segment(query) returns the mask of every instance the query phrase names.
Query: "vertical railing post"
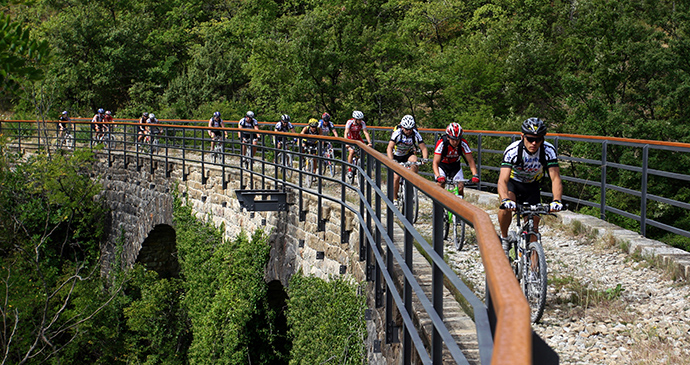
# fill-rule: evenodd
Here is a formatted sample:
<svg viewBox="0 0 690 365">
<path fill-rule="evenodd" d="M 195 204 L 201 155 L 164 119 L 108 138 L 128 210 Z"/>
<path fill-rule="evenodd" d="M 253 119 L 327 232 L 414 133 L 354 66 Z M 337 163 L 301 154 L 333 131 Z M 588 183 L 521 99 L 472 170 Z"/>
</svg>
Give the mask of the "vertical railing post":
<svg viewBox="0 0 690 365">
<path fill-rule="evenodd" d="M 347 162 L 347 145 L 342 143 L 342 150 L 341 157 L 343 161 L 341 165 L 341 201 L 346 203 L 346 171 L 348 167 Z M 341 204 L 341 211 L 340 215 L 341 219 L 340 225 L 341 229 L 341 243 L 347 243 L 348 239 L 345 228 L 345 217 L 346 211 L 345 204 Z"/>
<path fill-rule="evenodd" d="M 436 264 L 432 262 L 432 302 L 434 309 L 441 319 L 443 319 L 443 274 L 440 268 Z M 437 329 L 433 325 L 432 338 L 432 360 L 434 364 L 442 364 L 443 341 Z M 443 241 L 442 230 L 436 229 L 433 234 L 433 249 L 440 257 L 444 257 L 443 248 Z M 433 207 L 433 215 L 434 227 L 442 227 L 443 223 L 444 208 L 438 202 L 434 202 Z M 406 184 L 407 187 L 412 184 Z"/>
<path fill-rule="evenodd" d="M 641 235 L 646 237 L 646 225 L 647 203 L 648 174 L 649 150 L 649 145 L 644 145 L 643 150 L 642 168 L 641 185 L 640 227 L 641 231 Z"/>
<path fill-rule="evenodd" d="M 374 260 L 375 268 L 374 273 L 375 307 L 379 308 L 383 305 L 382 298 L 383 291 L 381 281 L 381 268 L 377 260 Z M 376 193 L 375 202 L 375 209 L 377 221 L 381 222 L 381 196 Z M 375 239 L 376 249 L 379 254 L 382 250 L 382 246 L 381 242 L 382 238 L 382 234 L 377 224 Z M 376 164 L 376 175 L 375 180 L 378 187 L 382 186 L 381 162 L 377 159 Z"/>
<path fill-rule="evenodd" d="M 480 178 L 480 183 L 477 189 L 481 191 L 482 189 L 481 185 L 482 177 L 481 179 L 482 173 L 482 139 L 483 135 L 481 133 L 478 135 L 477 146 L 477 160 L 476 164 L 479 180 Z"/>
<path fill-rule="evenodd" d="M 607 150 L 608 142 L 604 140 L 602 144 L 601 170 L 600 193 L 600 218 L 604 221 L 606 218 L 606 201 L 607 179 Z"/>
<path fill-rule="evenodd" d="M 389 344 L 394 342 L 394 338 L 395 324 L 393 320 L 393 299 L 391 293 L 391 288 L 386 291 L 385 316 L 385 321 L 386 343 Z M 386 224 L 387 234 L 390 239 L 390 242 L 393 242 L 394 234 L 394 214 L 392 208 L 387 205 L 387 217 Z M 395 277 L 393 269 L 394 263 L 390 246 L 387 244 L 386 255 L 386 269 L 391 277 Z M 394 183 L 392 177 L 392 171 L 387 169 L 388 173 L 387 184 L 387 193 L 389 200 L 393 201 L 394 195 Z"/>
<path fill-rule="evenodd" d="M 404 257 L 406 266 L 412 271 L 413 266 L 413 238 L 411 233 L 406 229 L 404 233 Z M 411 364 L 411 356 L 412 344 L 409 332 L 415 330 L 411 328 L 406 328 L 403 341 L 403 364 Z M 409 314 L 414 312 L 412 305 L 412 290 L 409 280 L 405 276 L 403 290 L 405 311 Z M 411 197 L 411 193 L 410 192 L 413 187 L 413 184 L 405 184 L 406 188 L 405 194 L 406 198 Z M 404 214 L 407 216 L 411 216 L 412 204 L 406 204 L 405 207 L 409 214 Z M 411 202 L 411 199 L 406 201 Z M 439 225 L 435 227 L 442 227 Z"/>
</svg>

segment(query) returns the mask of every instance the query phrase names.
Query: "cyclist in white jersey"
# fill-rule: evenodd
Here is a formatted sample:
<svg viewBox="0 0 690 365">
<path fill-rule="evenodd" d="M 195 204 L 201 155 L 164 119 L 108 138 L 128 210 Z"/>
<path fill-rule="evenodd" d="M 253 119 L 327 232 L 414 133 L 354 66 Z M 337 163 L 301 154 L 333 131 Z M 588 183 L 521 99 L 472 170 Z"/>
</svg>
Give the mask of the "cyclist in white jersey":
<svg viewBox="0 0 690 365">
<path fill-rule="evenodd" d="M 283 113 L 280 120 L 276 123 L 275 127 L 275 131 L 282 132 L 288 132 L 295 133 L 294 127 L 290 121 L 291 119 L 289 115 Z M 277 149 L 281 149 L 282 147 L 283 141 L 288 141 L 286 136 L 275 136 L 274 143 Z"/>
<path fill-rule="evenodd" d="M 245 116 L 238 122 L 238 128 L 259 130 L 258 121 L 254 118 L 255 116 L 254 112 L 248 111 Z M 247 143 L 251 140 L 253 145 L 252 150 L 252 156 L 256 155 L 256 147 L 258 140 L 256 133 L 238 132 L 238 137 L 243 143 Z M 242 148 L 242 155 L 244 155 L 246 151 L 246 145 L 243 144 L 241 150 Z"/>
<path fill-rule="evenodd" d="M 550 143 L 543 141 L 547 128 L 543 121 L 537 118 L 529 118 L 523 122 L 521 129 L 523 134 L 520 140 L 512 143 L 505 149 L 501 166 L 497 187 L 499 197 L 501 201 L 498 219 L 501 232 L 501 240 L 504 251 L 509 250 L 508 232 L 512 217 L 512 211 L 516 208 L 516 204 L 527 202 L 531 204 L 537 204 L 541 202 L 540 191 L 540 182 L 547 172 L 551 180 L 551 188 L 553 197 L 550 207 L 552 211 L 560 211 L 563 207 L 561 202 L 562 196 L 562 184 L 556 148 Z M 538 230 L 539 217 L 535 217 L 535 231 Z"/>
<path fill-rule="evenodd" d="M 418 148 L 421 150 L 423 159 L 428 159 L 428 151 L 423 141 L 422 137 L 416 128 L 416 124 L 413 116 L 409 115 L 405 115 L 401 120 L 400 124 L 393 130 L 387 149 L 387 154 L 389 158 L 399 162 L 416 162 L 418 159 L 416 153 Z M 400 176 L 394 173 L 394 202 L 397 206 L 398 193 L 400 182 Z M 417 174 L 419 165 L 413 165 L 409 168 Z"/>
</svg>

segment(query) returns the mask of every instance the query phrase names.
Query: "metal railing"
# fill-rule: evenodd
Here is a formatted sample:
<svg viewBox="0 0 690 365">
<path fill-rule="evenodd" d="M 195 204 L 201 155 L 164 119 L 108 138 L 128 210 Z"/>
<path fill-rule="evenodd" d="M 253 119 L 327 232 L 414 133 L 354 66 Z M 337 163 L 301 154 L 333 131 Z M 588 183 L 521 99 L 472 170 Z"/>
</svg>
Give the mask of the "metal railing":
<svg viewBox="0 0 690 365">
<path fill-rule="evenodd" d="M 551 133 L 545 139 L 557 147 L 564 188 L 563 200 L 570 204 L 571 209 L 583 209 L 584 213 L 593 215 L 638 232 L 644 236 L 652 235 L 656 238 L 666 233 L 690 237 L 690 231 L 680 223 L 675 223 L 678 213 L 685 214 L 690 208 L 687 195 L 682 193 L 690 179 L 687 169 L 690 164 L 690 144 L 647 140 Z M 495 190 L 501 158 L 505 147 L 520 137 L 519 132 L 502 132 L 465 130 L 464 135 L 473 150 L 482 181 L 478 189 Z M 392 128 L 368 126 L 376 149 L 385 153 Z M 446 132 L 441 129 L 420 128 L 419 131 L 432 152 L 436 141 Z M 168 123 L 204 126 L 209 122 L 204 120 L 163 120 Z M 260 127 L 273 130 L 274 123 L 263 122 Z M 424 176 L 432 176 L 428 168 L 419 172 Z M 226 121 L 226 126 L 236 126 L 238 121 Z M 344 125 L 335 125 L 342 135 Z M 292 123 L 297 127 L 304 127 L 306 123 Z M 550 196 L 549 192 L 541 192 L 546 196 Z M 652 233 L 648 227 L 655 229 Z M 633 204 L 630 198 L 636 199 Z"/>
<path fill-rule="evenodd" d="M 392 314 L 397 313 L 402 319 L 404 331 L 401 346 L 403 364 L 412 363 L 412 351 L 416 352 L 416 358 L 424 364 L 440 364 L 445 350 L 458 363 L 468 363 L 467 359 L 443 322 L 443 293 L 444 279 L 449 289 L 462 295 L 471 307 L 470 314 L 475 322 L 481 363 L 532 363 L 532 336 L 527 303 L 507 262 L 490 218 L 485 212 L 441 189 L 423 177 L 409 171 L 376 150 L 360 143 L 332 137 L 310 137 L 318 144 L 318 155 L 310 155 L 300 150 L 290 151 L 297 157 L 298 165 L 284 166 L 272 158 L 279 152 L 288 152 L 285 144 L 281 150 L 272 145 L 272 136 L 305 137 L 296 134 L 261 131 L 250 131 L 259 135 L 258 151 L 246 166 L 240 163 L 242 142 L 237 138 L 237 133 L 245 130 L 226 128 L 229 138 L 224 141 L 225 149 L 218 160 L 211 161 L 210 138 L 207 134 L 208 127 L 162 124 L 157 151 L 149 144 L 137 142 L 138 123 L 118 121 L 110 124 L 117 143 L 101 150 L 88 123 L 70 122 L 75 148 L 96 148 L 97 153 L 105 154 L 109 163 L 115 158 L 123 158 L 126 166 L 133 161 L 138 169 L 153 168 L 163 163 L 169 177 L 171 162 L 181 165 L 183 171 L 187 172 L 186 163 L 200 164 L 203 172 L 207 163 L 221 168 L 225 189 L 230 169 L 240 172 L 240 186 L 261 186 L 296 191 L 299 196 L 296 202 L 299 212 L 305 212 L 303 194 L 312 194 L 318 197 L 318 222 L 322 222 L 322 201 L 326 200 L 341 205 L 341 241 L 348 242 L 350 232 L 346 230 L 344 210 L 349 210 L 357 216 L 359 224 L 359 259 L 366 264 L 367 279 L 373 283 L 376 306 L 385 310 L 386 343 L 394 342 L 396 329 Z M 431 200 L 434 226 L 440 227 L 444 210 L 448 209 L 463 217 L 475 230 L 486 274 L 487 290 L 486 304 L 481 302 L 445 262 L 442 230 L 434 229 L 430 240 L 422 236 L 409 221 L 413 211 L 399 212 L 393 203 L 392 179 L 383 177 L 398 173 L 406 180 L 406 201 L 411 201 L 414 188 Z M 52 138 L 46 138 L 48 133 L 40 132 L 35 121 L 2 121 L 1 133 L 10 139 L 10 147 L 21 149 L 50 149 Z M 420 264 L 430 265 L 432 270 L 432 292 L 430 298 L 425 294 L 413 272 L 413 267 Z M 322 157 L 322 152 L 326 142 L 332 142 L 342 157 L 346 156 L 348 146 L 355 148 L 361 157 L 357 165 L 348 164 L 344 158 Z M 415 311 L 427 314 L 433 327 L 430 347 L 426 347 L 421 334 L 414 324 Z M 403 248 L 399 251 L 393 238 L 397 220 L 404 234 Z M 305 158 L 314 158 L 318 163 L 316 173 L 303 170 Z M 357 184 L 349 184 L 345 178 L 348 167 L 357 171 Z M 323 174 L 326 162 L 336 164 L 339 176 Z M 416 248 L 429 260 L 423 263 L 414 262 L 412 254 Z M 323 193 L 325 185 L 340 190 L 340 195 Z M 306 176 L 313 176 L 317 183 L 307 188 L 304 183 Z M 413 297 L 422 307 L 413 309 Z M 397 280 L 403 281 L 402 290 L 397 290 Z M 292 170 L 293 180 L 287 177 L 286 170 Z"/>
</svg>

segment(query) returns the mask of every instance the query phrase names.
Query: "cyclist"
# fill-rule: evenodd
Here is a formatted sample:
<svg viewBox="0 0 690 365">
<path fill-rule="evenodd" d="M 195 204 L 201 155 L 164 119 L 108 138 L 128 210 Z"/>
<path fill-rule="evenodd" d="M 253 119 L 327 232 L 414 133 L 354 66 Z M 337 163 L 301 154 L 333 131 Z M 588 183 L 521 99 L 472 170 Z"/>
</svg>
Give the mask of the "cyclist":
<svg viewBox="0 0 690 365">
<path fill-rule="evenodd" d="M 254 118 L 255 116 L 254 112 L 248 110 L 246 114 L 238 123 L 239 128 L 259 130 L 258 121 Z M 258 141 L 257 135 L 256 133 L 238 132 L 238 138 L 241 139 L 242 143 L 247 143 L 251 140 L 253 146 L 256 146 Z M 246 150 L 247 146 L 243 144 L 241 150 L 242 150 L 242 154 L 244 157 Z M 254 156 L 256 152 L 256 147 L 252 147 L 252 156 Z"/>
<path fill-rule="evenodd" d="M 367 144 L 372 147 L 371 139 L 369 134 L 366 128 L 366 124 L 364 121 L 364 114 L 360 111 L 355 110 L 352 114 L 352 118 L 347 121 L 346 124 L 344 133 L 347 139 L 362 141 L 361 133 L 365 133 L 364 134 L 367 140 Z M 352 163 L 355 152 L 354 146 L 348 146 L 349 153 L 348 154 L 348 163 Z M 352 178 L 353 173 L 351 167 L 348 167 L 348 172 L 347 174 L 348 178 Z"/>
<path fill-rule="evenodd" d="M 101 124 L 104 120 L 104 113 L 105 113 L 104 109 L 100 108 L 99 108 L 96 113 L 92 119 L 91 124 L 92 129 L 95 133 L 95 138 L 97 141 L 100 140 L 103 134 L 103 125 Z"/>
<path fill-rule="evenodd" d="M 144 112 L 140 118 L 139 121 L 138 130 L 137 134 L 138 134 L 137 138 L 137 142 L 142 142 L 144 139 L 146 135 L 146 124 L 149 116 L 149 112 Z"/>
<path fill-rule="evenodd" d="M 289 115 L 283 114 L 280 119 L 275 126 L 275 131 L 282 132 L 288 132 L 295 133 L 294 127 L 290 121 L 291 119 Z M 281 136 L 276 136 L 274 142 L 277 149 L 283 148 L 282 147 L 283 140 L 285 142 L 287 137 Z"/>
<path fill-rule="evenodd" d="M 69 117 L 68 118 L 68 113 L 67 111 L 63 111 L 58 119 L 58 125 L 57 123 L 58 131 L 58 137 L 56 143 L 56 147 L 60 142 L 67 132 L 67 127 L 68 129 L 67 123 L 71 121 Z"/>
<path fill-rule="evenodd" d="M 322 132 L 319 126 L 319 121 L 314 118 L 310 118 L 308 124 L 308 125 L 303 128 L 301 132 L 302 135 L 322 135 Z M 319 141 L 318 139 L 303 139 L 302 145 L 304 153 L 308 153 L 314 155 L 318 155 L 318 149 L 317 145 Z M 316 173 L 316 163 L 314 163 L 312 167 L 313 172 Z"/>
<path fill-rule="evenodd" d="M 227 140 L 227 131 L 221 130 L 217 128 L 225 128 L 223 119 L 222 121 L 220 112 L 217 111 L 213 113 L 213 117 L 209 120 L 208 125 L 209 129 L 208 133 L 211 138 L 211 144 L 210 148 L 212 152 L 215 147 L 216 136 L 220 138 L 222 134 Z"/>
<path fill-rule="evenodd" d="M 160 133 L 160 128 L 156 125 L 160 123 L 159 122 L 156 117 L 154 113 L 149 113 L 149 115 L 146 124 L 147 122 L 146 133 L 145 142 L 148 143 L 152 143 L 155 136 L 156 135 Z"/>
<path fill-rule="evenodd" d="M 338 135 L 334 125 L 332 121 L 331 122 L 331 117 L 329 113 L 324 113 L 319 121 L 319 127 L 321 130 L 322 135 L 327 136 L 332 132 L 335 137 L 338 137 Z"/>
<path fill-rule="evenodd" d="M 437 184 L 444 189 L 446 180 L 449 179 L 457 184 L 459 195 L 464 195 L 464 176 L 461 161 L 462 158 L 466 161 L 473 175 L 470 181 L 472 183 L 479 183 L 479 177 L 476 165 L 470 148 L 468 143 L 463 137 L 463 128 L 457 123 L 450 123 L 446 130 L 446 134 L 437 141 L 434 152 L 434 156 L 432 166 Z"/>
<path fill-rule="evenodd" d="M 417 149 L 421 149 L 423 159 L 428 159 L 428 151 L 418 130 L 413 116 L 409 115 L 405 115 L 401 120 L 400 124 L 393 130 L 387 149 L 387 154 L 389 158 L 399 162 L 414 162 L 418 161 L 416 153 Z M 394 202 L 397 207 L 398 193 L 400 182 L 400 176 L 394 173 Z M 412 165 L 411 170 L 417 173 L 419 167 L 416 165 Z"/>
<path fill-rule="evenodd" d="M 113 121 L 112 113 L 109 111 L 105 111 L 105 116 L 104 114 L 103 122 L 105 122 L 112 123 Z M 102 127 L 102 131 L 104 134 L 110 130 L 110 125 L 106 124 L 103 124 Z"/>
<path fill-rule="evenodd" d="M 522 133 L 521 139 L 512 143 L 505 149 L 497 185 L 498 194 L 501 201 L 498 219 L 501 232 L 501 238 L 502 246 L 507 256 L 510 243 L 508 239 L 508 232 L 512 217 L 512 212 L 518 204 L 525 202 L 536 204 L 540 204 L 540 182 L 547 172 L 550 178 L 553 197 L 550 207 L 552 211 L 560 211 L 563 207 L 561 202 L 562 194 L 562 186 L 556 148 L 550 143 L 544 141 L 547 128 L 543 121 L 537 118 L 529 118 L 523 122 L 521 129 Z M 534 217 L 535 229 L 538 233 L 539 217 Z"/>
</svg>

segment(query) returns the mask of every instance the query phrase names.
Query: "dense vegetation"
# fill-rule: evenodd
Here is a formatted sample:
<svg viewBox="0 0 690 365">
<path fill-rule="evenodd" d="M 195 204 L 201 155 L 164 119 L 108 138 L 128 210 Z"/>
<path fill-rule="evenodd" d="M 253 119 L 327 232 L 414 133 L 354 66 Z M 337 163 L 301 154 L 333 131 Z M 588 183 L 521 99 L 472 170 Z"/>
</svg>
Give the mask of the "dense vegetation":
<svg viewBox="0 0 690 365">
<path fill-rule="evenodd" d="M 363 110 L 370 124 L 390 125 L 404 114 L 411 113 L 426 127 L 441 127 L 452 119 L 471 129 L 514 130 L 520 120 L 536 115 L 548 120 L 553 131 L 689 142 L 690 67 L 685 60 L 690 52 L 690 3 L 657 0 L 637 1 L 456 0 L 444 1 L 398 0 L 290 0 L 286 1 L 186 0 L 167 1 L 135 0 L 121 2 L 69 0 L 40 0 L 8 6 L 8 14 L 31 30 L 33 38 L 49 43 L 53 57 L 36 59 L 35 65 L 46 74 L 43 82 L 24 81 L 24 90 L 47 94 L 52 117 L 65 108 L 75 115 L 90 116 L 97 107 L 109 108 L 119 117 L 135 117 L 145 110 L 170 118 L 208 118 L 212 111 L 221 110 L 226 118 L 238 118 L 247 108 L 256 111 L 260 120 L 276 120 L 281 112 L 303 119 L 328 111 L 339 121 L 344 121 L 353 109 Z M 5 93 L 4 108 L 25 116 L 35 114 L 35 98 L 14 98 Z"/>
<path fill-rule="evenodd" d="M 290 302 L 270 300 L 268 287 L 263 278 L 270 248 L 265 234 L 258 230 L 250 238 L 243 233 L 231 241 L 223 240 L 221 230 L 194 217 L 190 209 L 177 198 L 175 209 L 175 225 L 181 270 L 181 278 L 159 278 L 158 274 L 138 264 L 132 270 L 122 270 L 120 261 L 112 263 L 108 277 L 101 277 L 100 247 L 103 242 L 108 210 L 100 197 L 101 185 L 89 177 L 93 160 L 88 151 L 75 151 L 74 155 L 49 155 L 20 156 L 0 145 L 0 299 L 0 364 L 47 363 L 81 364 L 86 363 L 108 363 L 184 364 L 191 363 L 266 364 L 311 363 L 322 356 L 333 357 L 348 363 L 361 362 L 363 297 L 357 296 L 355 286 L 339 279 L 329 283 L 314 278 L 294 277 L 294 298 Z M 320 308 L 330 308 L 337 316 L 330 317 L 331 311 L 319 312 Z M 122 235 L 118 244 L 120 251 L 124 245 Z M 319 319 L 318 328 L 311 325 Z"/>
</svg>

